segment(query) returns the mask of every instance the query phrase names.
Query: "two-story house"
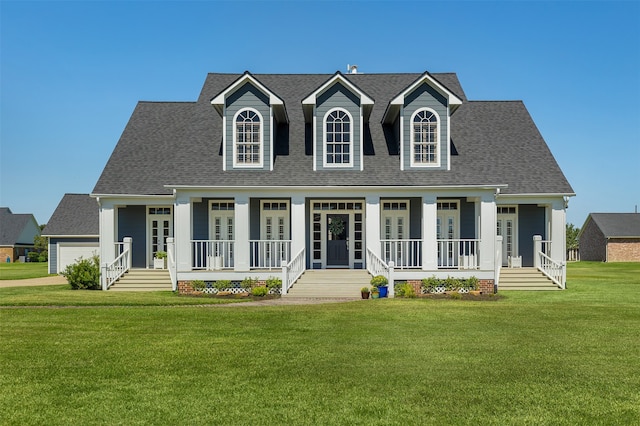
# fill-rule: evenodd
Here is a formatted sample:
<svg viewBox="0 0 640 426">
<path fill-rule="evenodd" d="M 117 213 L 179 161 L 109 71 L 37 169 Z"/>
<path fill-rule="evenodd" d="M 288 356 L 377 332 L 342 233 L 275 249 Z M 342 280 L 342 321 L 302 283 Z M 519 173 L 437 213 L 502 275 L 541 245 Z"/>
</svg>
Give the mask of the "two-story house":
<svg viewBox="0 0 640 426">
<path fill-rule="evenodd" d="M 553 267 L 558 287 L 564 287 L 563 269 L 565 252 L 565 207 L 573 191 L 521 101 L 468 101 L 456 74 L 252 74 L 209 74 L 196 102 L 139 102 L 92 193 L 100 205 L 100 258 L 109 268 L 105 289 L 119 269 L 152 267 L 155 252 L 167 250 L 174 288 L 178 281 L 230 279 L 239 281 L 248 276 L 263 278 L 284 271 L 286 291 L 306 269 L 367 269 L 374 274 L 390 274 L 396 280 L 472 275 L 493 286 L 498 280 L 500 268 L 515 259 L 524 266 Z"/>
</svg>

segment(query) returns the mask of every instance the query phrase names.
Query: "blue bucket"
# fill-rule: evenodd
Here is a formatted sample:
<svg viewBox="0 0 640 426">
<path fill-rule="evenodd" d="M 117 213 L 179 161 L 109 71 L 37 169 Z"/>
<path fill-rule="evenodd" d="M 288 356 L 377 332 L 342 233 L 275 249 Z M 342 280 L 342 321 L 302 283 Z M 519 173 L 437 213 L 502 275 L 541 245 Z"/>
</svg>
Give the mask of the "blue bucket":
<svg viewBox="0 0 640 426">
<path fill-rule="evenodd" d="M 388 297 L 388 287 L 386 286 L 381 286 L 383 287 L 378 287 L 379 291 L 379 296 L 380 298 L 384 298 Z"/>
</svg>

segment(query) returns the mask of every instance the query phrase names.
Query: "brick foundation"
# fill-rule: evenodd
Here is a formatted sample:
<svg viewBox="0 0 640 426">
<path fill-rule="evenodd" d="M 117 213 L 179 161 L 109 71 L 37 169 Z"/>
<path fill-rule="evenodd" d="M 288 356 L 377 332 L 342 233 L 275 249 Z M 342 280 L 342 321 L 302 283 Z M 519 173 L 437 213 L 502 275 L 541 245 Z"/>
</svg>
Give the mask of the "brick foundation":
<svg viewBox="0 0 640 426">
<path fill-rule="evenodd" d="M 493 294 L 495 291 L 494 280 L 490 279 L 492 280 L 479 280 L 479 282 L 478 289 L 484 294 Z"/>
<path fill-rule="evenodd" d="M 178 281 L 178 293 L 182 295 L 200 295 L 204 292 L 194 290 L 191 284 L 191 281 Z M 264 280 L 258 280 L 256 286 L 266 286 L 266 281 Z"/>
</svg>

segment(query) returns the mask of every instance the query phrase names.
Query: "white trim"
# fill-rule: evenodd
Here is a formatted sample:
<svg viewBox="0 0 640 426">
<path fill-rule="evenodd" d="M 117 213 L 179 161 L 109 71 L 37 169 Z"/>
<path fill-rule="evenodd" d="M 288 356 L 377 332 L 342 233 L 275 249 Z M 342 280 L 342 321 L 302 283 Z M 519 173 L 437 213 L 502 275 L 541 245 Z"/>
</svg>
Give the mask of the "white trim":
<svg viewBox="0 0 640 426">
<path fill-rule="evenodd" d="M 415 168 L 439 168 L 441 165 L 441 130 L 441 119 L 438 113 L 433 109 L 429 107 L 423 107 L 414 111 L 411 116 L 409 125 L 410 147 L 410 167 Z M 432 113 L 436 119 L 436 132 L 437 138 L 435 151 L 436 153 L 436 162 L 430 163 L 417 163 L 414 158 L 415 152 L 414 120 L 417 115 L 424 111 Z"/>
<path fill-rule="evenodd" d="M 446 143 L 447 163 L 446 169 L 451 171 L 451 157 L 450 128 L 451 122 L 450 107 L 451 106 L 447 105 L 447 115 L 446 130 L 446 134 L 444 140 L 445 145 Z"/>
<path fill-rule="evenodd" d="M 335 75 L 328 80 L 312 93 L 302 101 L 302 105 L 315 105 L 317 100 L 317 96 L 325 91 L 329 87 L 333 85 L 338 80 L 350 90 L 355 94 L 359 95 L 361 105 L 373 105 L 374 103 L 373 99 L 369 98 L 366 94 L 357 88 L 348 80 L 340 73 L 336 73 Z"/>
<path fill-rule="evenodd" d="M 227 123 L 226 110 L 226 106 L 224 106 L 223 111 L 222 122 L 223 126 L 223 130 L 222 134 L 223 138 L 223 146 L 222 150 L 223 162 L 223 171 L 227 171 L 227 148 Z"/>
<path fill-rule="evenodd" d="M 360 138 L 359 136 L 360 154 L 360 171 L 363 171 L 364 167 L 364 124 L 363 111 L 363 107 L 361 104 L 360 109 L 360 113 L 359 132 Z"/>
<path fill-rule="evenodd" d="M 408 93 L 410 93 L 414 90 L 421 84 L 426 81 L 427 81 L 430 86 L 434 88 L 444 96 L 446 97 L 449 105 L 461 105 L 463 101 L 452 92 L 447 89 L 443 86 L 427 73 L 425 73 L 406 89 L 393 99 L 390 102 L 391 105 L 404 105 L 405 97 Z"/>
<path fill-rule="evenodd" d="M 247 71 L 231 85 L 217 96 L 211 100 L 211 104 L 215 106 L 218 105 L 224 105 L 227 95 L 236 91 L 240 87 L 247 81 L 248 81 L 262 92 L 269 97 L 269 103 L 272 105 L 284 105 L 284 101 L 282 100 L 258 81 L 251 75 Z"/>
<path fill-rule="evenodd" d="M 405 132 L 404 125 L 404 108 L 401 108 L 400 113 L 400 124 L 399 122 L 400 128 L 400 136 L 399 140 L 400 146 L 400 171 L 404 171 L 405 167 L 404 166 L 404 130 Z"/>
<path fill-rule="evenodd" d="M 269 110 L 270 128 L 270 142 L 269 140 L 270 147 L 270 151 L 268 160 L 269 162 L 269 170 L 273 172 L 274 160 L 273 162 L 274 156 L 274 126 L 273 107 L 270 106 Z"/>
<path fill-rule="evenodd" d="M 257 109 L 250 107 L 246 107 L 239 110 L 234 114 L 232 123 L 233 165 L 234 169 L 255 168 L 263 168 L 264 158 L 264 119 L 261 113 Z M 255 113 L 260 118 L 259 147 L 260 145 L 259 162 L 257 163 L 237 163 L 237 134 L 236 121 L 238 116 L 245 111 L 250 111 Z"/>
<path fill-rule="evenodd" d="M 316 107 L 314 104 L 313 109 L 313 117 L 312 124 L 313 130 L 312 128 L 313 138 L 312 142 L 313 148 L 313 171 L 317 171 L 317 124 Z"/>
<path fill-rule="evenodd" d="M 354 122 L 353 117 L 349 111 L 341 107 L 335 107 L 327 111 L 323 117 L 322 130 L 322 141 L 323 151 L 322 156 L 323 164 L 323 168 L 352 168 L 354 161 L 354 140 L 353 136 L 354 130 Z M 346 114 L 349 118 L 349 163 L 327 163 L 327 138 L 326 125 L 328 116 L 335 111 L 340 111 Z M 362 138 L 362 128 L 360 133 Z"/>
<path fill-rule="evenodd" d="M 45 234 L 41 234 L 42 237 L 53 238 L 94 238 L 98 239 L 99 238 L 99 234 L 91 235 L 85 234 L 87 235 L 68 235 L 70 234 L 64 235 L 59 235 L 61 234 L 55 235 Z"/>
</svg>

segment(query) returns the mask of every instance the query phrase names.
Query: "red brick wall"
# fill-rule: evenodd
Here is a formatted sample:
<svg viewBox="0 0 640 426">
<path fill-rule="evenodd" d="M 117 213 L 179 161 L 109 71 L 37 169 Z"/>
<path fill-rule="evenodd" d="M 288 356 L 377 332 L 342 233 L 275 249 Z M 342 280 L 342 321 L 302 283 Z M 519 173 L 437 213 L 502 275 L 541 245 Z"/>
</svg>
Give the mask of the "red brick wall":
<svg viewBox="0 0 640 426">
<path fill-rule="evenodd" d="M 494 292 L 494 280 L 488 280 L 484 279 L 486 280 L 479 280 L 479 290 L 484 294 L 493 294 Z"/>
<path fill-rule="evenodd" d="M 7 257 L 11 257 L 11 262 L 15 261 L 13 248 L 9 247 L 2 247 L 4 248 L 0 248 L 0 260 L 2 263 L 6 262 Z"/>
<path fill-rule="evenodd" d="M 607 246 L 607 262 L 640 262 L 640 239 L 610 239 Z"/>
</svg>

